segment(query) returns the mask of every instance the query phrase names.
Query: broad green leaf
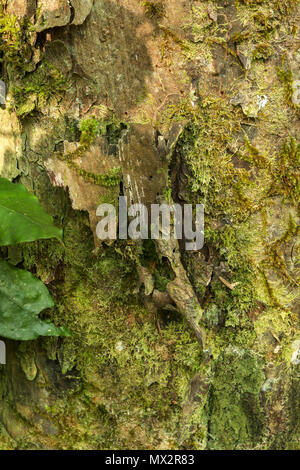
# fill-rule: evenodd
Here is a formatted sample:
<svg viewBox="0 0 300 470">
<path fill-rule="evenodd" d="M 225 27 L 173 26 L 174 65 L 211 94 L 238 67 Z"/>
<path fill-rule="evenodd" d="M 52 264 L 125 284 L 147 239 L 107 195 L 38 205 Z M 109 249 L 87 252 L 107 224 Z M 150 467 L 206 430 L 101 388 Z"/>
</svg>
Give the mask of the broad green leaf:
<svg viewBox="0 0 300 470">
<path fill-rule="evenodd" d="M 27 271 L 15 268 L 4 260 L 0 260 L 0 336 L 15 340 L 33 340 L 41 336 L 70 336 L 68 330 L 62 327 L 58 328 L 53 324 L 47 321 L 42 321 L 38 316 L 40 312 L 47 308 L 53 307 L 54 303 L 46 287 L 42 282 Z"/>
<path fill-rule="evenodd" d="M 33 241 L 40 239 L 57 238 L 62 239 L 62 231 L 54 226 L 52 217 L 46 213 L 35 196 L 28 191 L 22 184 L 14 184 L 4 178 L 0 178 L 0 246 L 4 246 Z"/>
</svg>

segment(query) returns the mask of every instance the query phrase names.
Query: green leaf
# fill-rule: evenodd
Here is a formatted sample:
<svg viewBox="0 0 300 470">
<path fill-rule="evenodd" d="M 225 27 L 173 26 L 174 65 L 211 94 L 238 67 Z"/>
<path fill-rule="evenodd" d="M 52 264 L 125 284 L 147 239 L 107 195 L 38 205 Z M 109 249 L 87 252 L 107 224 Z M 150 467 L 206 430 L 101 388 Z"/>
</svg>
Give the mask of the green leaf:
<svg viewBox="0 0 300 470">
<path fill-rule="evenodd" d="M 42 310 L 53 307 L 54 303 L 46 287 L 42 282 L 27 271 L 15 268 L 4 260 L 0 260 L 0 336 L 15 340 L 33 340 L 41 336 L 70 336 L 69 331 L 63 327 L 58 328 L 53 324 L 47 321 L 42 321 L 38 316 Z"/>
<path fill-rule="evenodd" d="M 12 245 L 25 242 L 31 242 L 40 239 L 57 238 L 62 240 L 62 231 L 53 225 L 53 218 L 46 213 L 35 196 L 28 191 L 22 184 L 14 184 L 4 178 L 0 178 L 0 246 Z"/>
</svg>

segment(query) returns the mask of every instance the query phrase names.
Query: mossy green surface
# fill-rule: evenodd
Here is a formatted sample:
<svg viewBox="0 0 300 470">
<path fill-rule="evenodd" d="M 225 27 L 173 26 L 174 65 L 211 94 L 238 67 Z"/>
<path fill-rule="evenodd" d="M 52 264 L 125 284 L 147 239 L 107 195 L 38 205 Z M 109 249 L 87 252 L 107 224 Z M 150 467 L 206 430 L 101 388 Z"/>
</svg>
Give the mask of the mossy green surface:
<svg viewBox="0 0 300 470">
<path fill-rule="evenodd" d="M 190 381 L 201 365 L 201 354 L 197 343 L 179 319 L 170 319 L 158 330 L 154 318 L 137 300 L 132 292 L 138 284 L 135 261 L 129 252 L 135 248 L 122 244 L 114 250 L 104 246 L 97 254 L 92 255 L 93 240 L 85 213 L 75 213 L 65 222 L 64 237 L 65 248 L 51 241 L 24 246 L 24 267 L 33 271 L 45 281 L 55 277 L 49 287 L 56 301 L 56 307 L 51 316 L 58 324 L 71 325 L 72 337 L 61 345 L 49 341 L 41 342 L 53 359 L 58 357 L 64 375 L 73 376 L 76 368 L 82 380 L 81 390 L 66 399 L 62 398 L 48 411 L 55 422 L 61 423 L 68 432 L 59 437 L 59 441 L 50 441 L 58 448 L 81 448 L 87 445 L 91 448 L 152 448 L 158 445 L 176 448 L 182 418 L 180 410 L 186 399 Z M 197 447 L 204 445 L 205 435 L 200 422 L 193 424 L 193 439 Z M 191 433 L 187 422 L 184 427 L 184 440 L 189 442 Z M 199 405 L 192 414 L 199 413 Z M 153 429 L 157 429 L 157 435 L 153 434 Z"/>
<path fill-rule="evenodd" d="M 208 448 L 219 450 L 254 448 L 261 441 L 264 431 L 264 425 L 265 419 L 262 407 L 260 401 L 260 391 L 265 378 L 263 370 L 263 361 L 258 357 L 245 350 L 240 350 L 235 347 L 229 347 L 219 357 L 214 366 L 214 376 L 208 403 L 210 420 L 208 425 L 209 429 L 209 435 Z"/>
<path fill-rule="evenodd" d="M 1 74 L 2 79 L 10 81 L 9 95 L 12 102 L 10 103 L 11 109 L 15 111 L 20 118 L 24 118 L 29 115 L 37 111 L 48 104 L 51 98 L 59 99 L 67 90 L 70 86 L 69 80 L 58 69 L 48 62 L 42 53 L 37 48 L 33 54 L 31 46 L 35 32 L 35 29 L 27 16 L 20 18 L 14 15 L 7 14 L 0 10 L 0 47 L 2 67 Z M 35 55 L 39 54 L 39 59 L 37 60 Z"/>
</svg>

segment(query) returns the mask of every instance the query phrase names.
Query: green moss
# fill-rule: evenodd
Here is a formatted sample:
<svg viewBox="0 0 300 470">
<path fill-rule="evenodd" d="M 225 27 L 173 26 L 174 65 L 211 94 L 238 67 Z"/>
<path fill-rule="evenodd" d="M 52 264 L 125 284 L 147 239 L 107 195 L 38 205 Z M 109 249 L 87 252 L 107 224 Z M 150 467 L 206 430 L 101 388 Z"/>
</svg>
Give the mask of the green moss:
<svg viewBox="0 0 300 470">
<path fill-rule="evenodd" d="M 300 382 L 299 371 L 297 370 L 297 366 L 294 366 L 292 370 L 291 377 L 290 387 L 288 395 L 288 400 L 289 404 L 288 409 L 289 416 L 288 417 L 288 422 L 289 420 L 287 435 L 288 433 L 288 440 L 284 435 L 284 448 L 292 450 L 299 450 L 300 430 L 300 407 L 299 386 Z"/>
<path fill-rule="evenodd" d="M 72 162 L 68 165 L 72 168 L 75 169 L 76 173 L 87 181 L 100 186 L 107 187 L 111 187 L 118 186 L 120 183 L 122 178 L 121 173 L 121 167 L 117 167 L 111 170 L 104 174 L 97 174 L 86 170 L 79 167 L 75 162 Z"/>
<path fill-rule="evenodd" d="M 273 41 L 278 33 L 284 27 L 286 33 L 295 35 L 298 28 L 290 24 L 285 24 L 286 18 L 296 12 L 298 0 L 290 0 L 283 2 L 279 0 L 238 0 L 236 3 L 238 16 L 244 25 L 245 31 L 242 33 L 237 33 L 237 38 L 240 43 L 246 41 L 255 45 L 254 54 L 254 58 L 268 59 L 273 53 Z"/>
<path fill-rule="evenodd" d="M 1 62 L 13 68 L 16 72 L 23 71 L 24 67 L 29 64 L 31 56 L 30 50 L 28 42 L 30 33 L 34 30 L 26 16 L 20 19 L 13 15 L 8 15 L 3 12 L 3 8 L 1 5 L 0 16 L 0 42 Z"/>
<path fill-rule="evenodd" d="M 286 100 L 290 105 L 294 106 L 291 100 L 294 91 L 293 88 L 293 84 L 294 78 L 293 74 L 291 70 L 279 69 L 278 70 L 278 75 L 284 86 L 285 90 L 285 96 Z"/>
<path fill-rule="evenodd" d="M 263 364 L 259 357 L 242 349 L 229 347 L 220 357 L 214 367 L 214 376 L 209 401 L 209 412 L 210 418 L 209 425 L 209 436 L 208 447 L 211 449 L 243 449 L 252 448 L 256 446 L 262 438 L 264 429 L 264 417 L 260 401 L 260 390 L 264 381 Z"/>
<path fill-rule="evenodd" d="M 0 450 L 3 451 L 11 451 L 15 449 L 16 443 L 7 432 L 2 424 L 0 426 Z"/>
<path fill-rule="evenodd" d="M 58 97 L 64 94 L 69 85 L 68 80 L 60 71 L 45 60 L 42 55 L 39 64 L 33 64 L 33 56 L 31 44 L 32 35 L 34 35 L 34 27 L 26 16 L 19 18 L 13 15 L 5 14 L 0 10 L 0 48 L 2 67 L 2 78 L 9 78 L 11 83 L 9 91 L 13 99 L 13 105 L 18 115 L 22 118 L 45 106 L 52 97 Z"/>
<path fill-rule="evenodd" d="M 271 44 L 270 42 L 262 42 L 258 44 L 257 44 L 253 52 L 253 59 L 261 59 L 266 60 L 270 58 L 273 54 L 274 53 L 274 49 Z"/>
<path fill-rule="evenodd" d="M 278 10 L 282 15 L 290 14 L 298 3 L 298 0 L 287 0 L 283 2 L 279 0 L 270 0 L 272 1 L 266 0 L 239 0 L 239 2 L 251 7 L 252 6 L 267 5 L 268 7 L 271 3 L 273 8 Z"/>
<path fill-rule="evenodd" d="M 86 118 L 81 120 L 79 126 L 80 132 L 81 130 L 80 144 L 84 147 L 89 148 L 94 142 L 97 136 L 101 134 L 101 122 L 94 117 L 90 117 L 92 118 Z"/>
<path fill-rule="evenodd" d="M 94 142 L 97 136 L 101 135 L 106 136 L 108 143 L 112 145 L 117 145 L 121 136 L 123 131 L 129 128 L 129 124 L 119 120 L 114 114 L 108 119 L 96 119 L 94 116 L 83 119 L 80 121 L 79 128 L 81 132 L 80 142 L 81 146 L 85 148 L 89 148 Z"/>
<path fill-rule="evenodd" d="M 145 11 L 146 15 L 153 19 L 160 19 L 164 17 L 165 15 L 165 7 L 163 2 L 159 0 L 150 1 L 146 0 L 142 0 L 141 3 Z"/>
<path fill-rule="evenodd" d="M 261 288 L 263 266 L 272 268 L 286 286 L 292 282 L 282 251 L 284 243 L 297 233 L 294 219 L 290 219 L 288 227 L 278 242 L 270 246 L 261 242 L 260 224 L 257 224 L 257 214 L 263 214 L 272 203 L 273 198 L 279 197 L 294 209 L 299 198 L 299 145 L 293 137 L 285 141 L 279 154 L 271 151 L 267 146 L 259 150 L 242 130 L 243 114 L 237 109 L 230 105 L 226 99 L 219 99 L 202 94 L 201 104 L 191 110 L 183 103 L 166 111 L 165 118 L 173 120 L 181 116 L 186 120 L 189 115 L 189 122 L 179 141 L 176 151 L 185 165 L 184 175 L 189 184 L 180 190 L 188 203 L 204 203 L 206 220 L 205 233 L 206 247 L 213 256 L 214 266 L 222 265 L 227 274 L 223 276 L 232 286 L 232 290 L 222 282 L 218 276 L 213 277 L 206 291 L 199 289 L 193 265 L 187 258 L 185 264 L 189 276 L 197 293 L 204 301 L 204 309 L 209 310 L 213 302 L 218 315 L 217 323 L 208 334 L 208 344 L 212 349 L 214 355 L 218 356 L 220 349 L 229 343 L 245 347 L 253 348 L 256 342 L 257 333 L 250 318 L 252 312 L 259 311 L 261 302 L 266 302 L 265 319 L 275 306 L 270 283 L 265 278 L 267 298 L 262 295 Z M 276 307 L 284 314 L 287 303 L 286 291 L 283 285 L 276 293 Z M 235 147 L 244 135 L 244 145 L 239 144 L 239 151 L 233 155 L 230 150 Z M 290 333 L 289 328 L 283 327 L 286 336 Z M 292 317 L 287 312 L 287 319 Z"/>
<path fill-rule="evenodd" d="M 270 190 L 270 194 L 281 193 L 287 201 L 291 201 L 296 204 L 299 200 L 300 192 L 300 177 L 299 173 L 300 159 L 300 143 L 295 138 L 291 137 L 285 141 L 279 154 L 278 161 L 273 169 L 275 188 Z"/>
<path fill-rule="evenodd" d="M 87 214 L 71 211 L 64 221 L 64 238 L 65 248 L 51 241 L 40 242 L 24 246 L 24 266 L 47 280 L 49 288 L 56 301 L 56 308 L 50 313 L 57 323 L 63 320 L 72 330 L 72 338 L 65 342 L 53 344 L 46 340 L 41 342 L 51 358 L 58 357 L 63 371 L 67 376 L 80 376 L 84 384 L 76 392 L 57 399 L 55 406 L 48 410 L 54 422 L 61 424 L 66 431 L 62 436 L 51 438 L 51 444 L 57 448 L 78 449 L 87 447 L 93 449 L 175 447 L 179 438 L 187 445 L 198 448 L 203 445 L 205 434 L 202 423 L 196 419 L 204 405 L 195 402 L 193 414 L 186 416 L 182 425 L 182 411 L 188 395 L 190 381 L 201 365 L 201 353 L 197 343 L 183 323 L 174 318 L 161 325 L 159 334 L 156 325 L 156 319 L 141 305 L 133 293 L 139 283 L 136 271 L 136 257 L 129 253 L 130 246 L 123 242 L 113 248 L 104 244 L 98 252 L 93 254 L 93 236 L 89 229 Z M 153 250 L 144 248 L 145 262 L 151 263 Z M 180 429 L 185 432 L 182 436 L 178 435 Z"/>
<path fill-rule="evenodd" d="M 246 136 L 245 141 L 247 153 L 241 155 L 243 159 L 252 163 L 255 167 L 266 171 L 261 173 L 261 179 L 269 177 L 269 185 L 265 189 L 267 197 L 281 196 L 284 201 L 290 201 L 295 204 L 299 200 L 300 190 L 300 179 L 298 170 L 300 162 L 300 145 L 295 138 L 291 137 L 284 142 L 278 155 L 270 155 L 269 151 L 266 155 L 250 143 L 248 138 Z"/>
<path fill-rule="evenodd" d="M 57 68 L 53 66 L 44 59 L 39 65 L 36 71 L 26 75 L 22 80 L 16 81 L 14 85 L 10 88 L 16 109 L 17 115 L 23 118 L 41 107 L 45 106 L 51 97 L 57 98 L 65 93 L 68 87 L 68 80 L 61 74 Z"/>
</svg>

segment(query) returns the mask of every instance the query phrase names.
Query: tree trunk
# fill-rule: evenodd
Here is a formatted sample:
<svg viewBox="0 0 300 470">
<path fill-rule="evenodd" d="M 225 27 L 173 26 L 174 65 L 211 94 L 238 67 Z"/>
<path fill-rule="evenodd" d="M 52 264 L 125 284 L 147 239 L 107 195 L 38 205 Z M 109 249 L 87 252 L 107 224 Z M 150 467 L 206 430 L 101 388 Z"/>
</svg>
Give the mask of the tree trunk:
<svg viewBox="0 0 300 470">
<path fill-rule="evenodd" d="M 55 308 L 43 314 L 58 326 L 67 326 L 73 334 L 69 339 L 45 338 L 30 342 L 5 341 L 7 351 L 6 365 L 0 365 L 0 449 L 299 449 L 299 294 L 298 220 L 300 147 L 299 142 L 299 1 L 223 0 L 218 2 L 191 0 L 61 0 L 2 0 L 0 50 L 2 57 L 2 78 L 7 88 L 6 105 L 1 107 L 0 175 L 25 186 L 37 195 L 46 210 L 64 230 L 64 246 L 54 239 L 0 250 L 1 257 L 32 272 L 47 285 L 55 301 Z M 96 237 L 97 207 L 102 203 L 118 204 L 118 196 L 126 195 L 129 203 L 144 203 L 147 207 L 164 199 L 179 204 L 205 204 L 205 245 L 200 251 L 185 251 L 185 243 L 123 240 L 101 242 Z M 13 14 L 17 16 L 17 32 L 10 27 Z"/>
</svg>

